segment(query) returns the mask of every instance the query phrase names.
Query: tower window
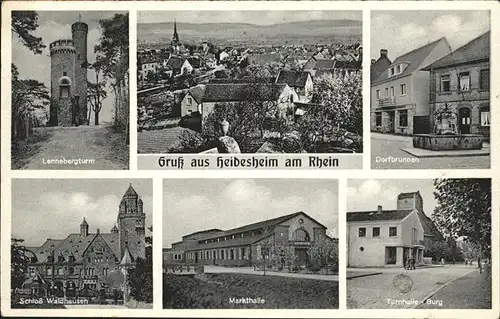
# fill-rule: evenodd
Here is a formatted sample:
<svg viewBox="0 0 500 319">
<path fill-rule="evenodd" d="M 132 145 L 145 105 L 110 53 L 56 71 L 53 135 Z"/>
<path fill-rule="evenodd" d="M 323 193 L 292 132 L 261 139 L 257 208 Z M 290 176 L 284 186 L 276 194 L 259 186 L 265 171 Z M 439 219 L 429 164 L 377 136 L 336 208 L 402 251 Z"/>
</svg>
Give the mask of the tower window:
<svg viewBox="0 0 500 319">
<path fill-rule="evenodd" d="M 67 76 L 67 72 L 63 72 L 63 76 Z"/>
</svg>

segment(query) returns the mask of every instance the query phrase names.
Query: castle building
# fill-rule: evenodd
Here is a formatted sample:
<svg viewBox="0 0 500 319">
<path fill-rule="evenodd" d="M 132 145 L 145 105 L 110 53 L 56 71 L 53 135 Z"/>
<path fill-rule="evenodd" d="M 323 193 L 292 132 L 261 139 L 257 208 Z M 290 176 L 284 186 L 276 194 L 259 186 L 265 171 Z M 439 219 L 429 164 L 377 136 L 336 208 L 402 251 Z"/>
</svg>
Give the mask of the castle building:
<svg viewBox="0 0 500 319">
<path fill-rule="evenodd" d="M 54 126 L 71 126 L 87 124 L 87 69 L 85 65 L 87 62 L 87 43 L 88 25 L 83 22 L 79 21 L 72 24 L 72 39 L 62 39 L 54 41 L 50 45 L 51 69 L 51 100 L 49 125 Z"/>
<path fill-rule="evenodd" d="M 397 198 L 397 208 L 393 210 L 385 210 L 379 205 L 377 209 L 372 211 L 347 212 L 348 267 L 356 267 L 403 266 L 408 257 L 415 259 L 417 265 L 424 263 L 424 251 L 430 247 L 436 241 L 440 240 L 440 234 L 433 222 L 423 211 L 423 199 L 418 191 L 407 193 L 400 193 Z"/>
<path fill-rule="evenodd" d="M 290 248 L 296 257 L 296 265 L 305 266 L 308 260 L 307 251 L 315 242 L 322 237 L 332 239 L 326 235 L 326 227 L 302 211 L 276 218 L 247 225 L 227 230 L 211 229 L 200 231 L 183 236 L 182 241 L 174 243 L 170 247 L 163 250 L 164 266 L 183 263 L 228 266 L 249 266 L 272 257 L 269 251 L 267 257 L 265 249 L 270 245 L 284 245 Z"/>
<path fill-rule="evenodd" d="M 79 296 L 94 296 L 99 292 L 109 292 L 112 288 L 113 280 L 132 267 L 137 258 L 145 259 L 145 215 L 143 209 L 143 202 L 131 184 L 121 199 L 117 220 L 117 224 L 112 227 L 109 233 L 102 233 L 98 228 L 94 234 L 89 231 L 89 225 L 84 217 L 80 225 L 78 233 L 72 233 L 63 239 L 48 239 L 39 247 L 26 247 L 27 256 L 31 258 L 28 269 L 29 276 L 22 286 L 26 289 L 30 289 L 33 295 L 40 296 L 74 297 Z"/>
</svg>

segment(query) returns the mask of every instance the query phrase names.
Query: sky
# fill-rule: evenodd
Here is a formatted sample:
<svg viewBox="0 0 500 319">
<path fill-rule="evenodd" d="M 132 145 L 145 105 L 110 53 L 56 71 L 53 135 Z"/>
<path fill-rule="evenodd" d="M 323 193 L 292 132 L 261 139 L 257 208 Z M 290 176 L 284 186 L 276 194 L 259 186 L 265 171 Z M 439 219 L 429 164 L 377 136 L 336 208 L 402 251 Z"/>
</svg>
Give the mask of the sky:
<svg viewBox="0 0 500 319">
<path fill-rule="evenodd" d="M 165 179 L 163 187 L 164 196 L 163 207 L 163 248 L 169 248 L 172 243 L 182 240 L 182 236 L 198 231 L 214 228 L 226 230 L 297 212 L 302 211 L 327 227 L 327 234 L 338 238 L 338 184 L 337 180 L 317 179 L 171 179 Z"/>
<path fill-rule="evenodd" d="M 438 11 L 372 11 L 371 16 L 371 57 L 375 59 L 380 58 L 380 49 L 387 49 L 389 58 L 392 62 L 398 56 L 445 36 L 453 51 L 454 50 L 489 30 L 490 28 L 490 12 L 486 10 L 476 11 L 454 11 L 440 10 Z"/>
<path fill-rule="evenodd" d="M 434 188 L 432 179 L 421 180 L 417 179 L 362 179 L 350 179 L 347 185 L 347 212 L 377 210 L 377 206 L 381 205 L 384 210 L 392 210 L 397 208 L 397 197 L 400 193 L 407 192 L 413 192 L 420 191 L 423 201 L 424 213 L 429 217 L 432 215 L 434 208 L 437 204 L 433 194 Z"/>
<path fill-rule="evenodd" d="M 101 36 L 99 24 L 99 19 L 105 19 L 112 18 L 116 12 L 105 11 L 101 12 L 95 11 L 38 11 L 39 17 L 38 21 L 39 27 L 32 33 L 38 37 L 42 37 L 43 43 L 46 47 L 43 51 L 41 55 L 36 55 L 22 44 L 16 35 L 12 33 L 12 61 L 18 68 L 21 79 L 29 78 L 37 80 L 44 83 L 50 91 L 50 57 L 49 44 L 58 39 L 71 39 L 71 24 L 80 20 L 88 24 L 89 28 L 87 39 L 87 58 L 90 64 L 95 61 L 94 46 L 98 43 Z M 113 95 L 112 90 L 108 88 L 108 96 L 103 102 L 103 106 L 100 115 L 100 122 L 111 122 L 113 114 Z M 89 70 L 88 75 L 89 80 L 95 81 L 95 76 L 93 71 Z M 93 114 L 90 120 L 93 121 Z"/>
<path fill-rule="evenodd" d="M 89 226 L 89 232 L 94 233 L 98 227 L 102 233 L 108 233 L 116 222 L 121 198 L 128 188 L 130 182 L 143 201 L 143 208 L 146 215 L 146 228 L 152 226 L 152 180 L 148 179 L 12 179 L 12 237 L 24 239 L 27 246 L 41 246 L 47 238 L 58 239 L 64 239 L 71 233 L 80 233 L 80 224 L 85 216 Z"/>
<path fill-rule="evenodd" d="M 276 11 L 272 10 L 262 11 L 193 11 L 146 11 L 138 12 L 138 23 L 169 23 L 173 21 L 188 23 L 245 23 L 261 25 L 271 25 L 275 24 L 299 21 L 318 20 L 349 19 L 354 20 L 362 20 L 362 11 L 325 11 L 321 10 L 311 11 Z"/>
</svg>

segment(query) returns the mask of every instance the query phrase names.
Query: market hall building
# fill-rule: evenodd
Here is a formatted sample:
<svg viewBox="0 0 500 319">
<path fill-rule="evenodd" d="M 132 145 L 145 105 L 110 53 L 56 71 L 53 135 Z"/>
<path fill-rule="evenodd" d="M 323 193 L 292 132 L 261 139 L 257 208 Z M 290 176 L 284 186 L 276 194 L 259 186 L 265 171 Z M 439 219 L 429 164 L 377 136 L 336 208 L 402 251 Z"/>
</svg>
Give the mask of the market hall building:
<svg viewBox="0 0 500 319">
<path fill-rule="evenodd" d="M 322 237 L 329 238 L 326 234 L 326 227 L 302 211 L 228 230 L 212 229 L 200 231 L 183 236 L 182 241 L 173 243 L 171 248 L 163 249 L 164 264 L 179 264 L 188 263 L 224 266 L 250 266 L 263 259 L 263 247 L 268 245 L 270 237 L 272 243 L 286 245 L 292 248 L 297 258 L 297 266 L 306 266 L 308 261 L 307 252 L 308 248 L 312 246 L 315 241 Z"/>
</svg>

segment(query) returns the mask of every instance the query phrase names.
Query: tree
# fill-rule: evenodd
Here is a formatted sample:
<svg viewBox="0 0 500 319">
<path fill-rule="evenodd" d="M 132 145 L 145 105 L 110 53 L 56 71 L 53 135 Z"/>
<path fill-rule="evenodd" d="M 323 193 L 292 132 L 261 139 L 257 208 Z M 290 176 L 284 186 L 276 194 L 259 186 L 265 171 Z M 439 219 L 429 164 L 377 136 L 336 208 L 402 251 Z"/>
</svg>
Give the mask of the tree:
<svg viewBox="0 0 500 319">
<path fill-rule="evenodd" d="M 102 61 L 102 70 L 105 77 L 111 80 L 110 84 L 113 90 L 115 98 L 114 105 L 115 109 L 114 122 L 115 127 L 126 130 L 127 141 L 128 143 L 128 114 L 128 82 L 129 60 L 129 31 L 128 13 L 124 14 L 115 14 L 113 18 L 100 20 L 99 22 L 101 29 L 101 38 L 99 43 L 94 47 L 94 51 L 97 55 L 97 60 Z"/>
<path fill-rule="evenodd" d="M 144 302 L 148 303 L 152 303 L 153 297 L 152 269 L 152 260 L 148 258 L 147 260 L 137 257 L 135 264 L 135 268 L 131 271 L 129 275 L 130 289 L 130 294 L 135 300 Z"/>
<path fill-rule="evenodd" d="M 28 268 L 29 258 L 26 256 L 23 244 L 25 240 L 16 238 L 11 238 L 11 289 L 21 288 L 23 283 L 26 278 Z"/>
<path fill-rule="evenodd" d="M 437 205 L 432 216 L 433 221 L 441 232 L 447 237 L 455 239 L 459 237 L 464 237 L 467 242 L 478 249 L 478 263 L 481 272 L 480 262 L 481 258 L 488 254 L 491 248 L 491 179 L 438 179 L 433 182 L 435 187 L 434 195 L 437 201 Z"/>
<path fill-rule="evenodd" d="M 34 11 L 12 11 L 12 20 L 11 24 L 13 33 L 17 35 L 22 44 L 26 46 L 30 50 L 36 54 L 42 54 L 42 49 L 46 47 L 42 42 L 42 38 L 34 36 L 32 33 L 34 31 L 38 28 L 38 13 Z"/>
<path fill-rule="evenodd" d="M 35 110 L 44 109 L 50 104 L 50 97 L 47 87 L 42 83 L 36 80 L 26 79 L 19 79 L 19 73 L 16 66 L 12 63 L 11 67 L 12 81 L 11 93 L 12 91 L 11 99 L 12 117 L 11 115 L 12 127 L 12 136 L 14 140 L 25 138 L 28 134 L 26 127 L 32 125 L 27 122 L 32 121 L 35 116 Z"/>
<path fill-rule="evenodd" d="M 317 148 L 320 143 L 328 143 L 339 140 L 348 132 L 354 133 L 360 137 L 362 134 L 362 97 L 361 74 L 348 74 L 345 76 L 337 76 L 326 74 L 316 78 L 311 103 L 302 117 L 299 122 L 298 129 L 300 133 L 302 142 L 307 151 L 312 152 L 317 152 Z"/>
<path fill-rule="evenodd" d="M 316 239 L 307 252 L 309 258 L 310 268 L 314 271 L 318 271 L 326 266 L 330 263 L 338 266 L 338 244 L 335 243 L 333 239 L 325 236 L 321 236 Z"/>
<path fill-rule="evenodd" d="M 93 64 L 88 64 L 87 67 L 94 70 L 95 76 L 95 82 L 88 81 L 87 88 L 87 101 L 91 106 L 91 110 L 94 111 L 94 125 L 99 125 L 99 114 L 102 109 L 103 100 L 107 97 L 107 93 L 105 89 L 106 85 L 106 81 L 103 74 L 101 74 L 104 67 L 102 58 L 98 58 Z M 90 123 L 91 111 L 89 109 L 88 119 Z"/>
</svg>

